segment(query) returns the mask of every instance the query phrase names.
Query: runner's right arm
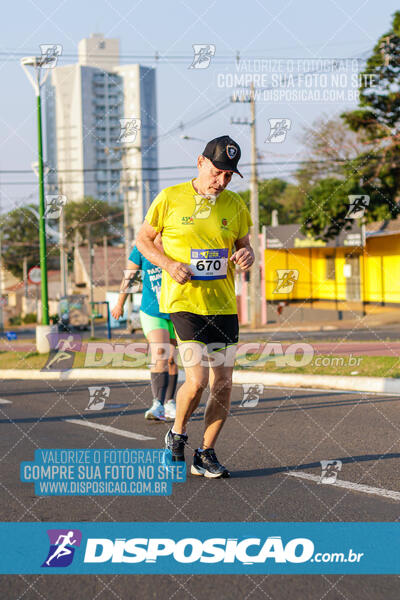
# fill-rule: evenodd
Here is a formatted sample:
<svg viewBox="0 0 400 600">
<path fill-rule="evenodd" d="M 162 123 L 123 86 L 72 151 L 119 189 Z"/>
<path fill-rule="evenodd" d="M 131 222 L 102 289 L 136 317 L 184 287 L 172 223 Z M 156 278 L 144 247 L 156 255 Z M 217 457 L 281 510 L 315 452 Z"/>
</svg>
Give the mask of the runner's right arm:
<svg viewBox="0 0 400 600">
<path fill-rule="evenodd" d="M 124 305 L 129 292 L 125 291 L 129 283 L 130 278 L 128 281 L 124 274 L 121 284 L 117 303 L 111 312 L 112 316 L 116 319 L 119 319 L 122 315 L 124 311 Z M 128 259 L 127 267 L 130 277 L 140 269 L 139 265 L 136 264 L 129 260 Z"/>
<path fill-rule="evenodd" d="M 139 231 L 136 243 L 138 250 L 153 264 L 160 267 L 168 272 L 171 277 L 180 284 L 183 284 L 190 280 L 192 273 L 188 265 L 171 259 L 155 246 L 154 241 L 158 233 L 147 221 L 144 221 Z"/>
</svg>

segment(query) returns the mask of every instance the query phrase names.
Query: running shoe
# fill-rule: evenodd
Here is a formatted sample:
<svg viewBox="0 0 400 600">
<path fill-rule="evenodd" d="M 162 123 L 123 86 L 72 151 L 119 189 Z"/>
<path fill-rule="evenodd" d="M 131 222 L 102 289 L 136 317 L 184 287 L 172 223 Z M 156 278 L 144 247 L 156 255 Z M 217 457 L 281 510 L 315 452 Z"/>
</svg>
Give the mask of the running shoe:
<svg viewBox="0 0 400 600">
<path fill-rule="evenodd" d="M 165 418 L 168 420 L 175 420 L 176 414 L 176 405 L 175 401 L 171 399 L 171 400 L 166 401 L 164 405 L 164 410 Z"/>
<path fill-rule="evenodd" d="M 191 467 L 191 474 L 200 476 L 204 476 L 208 478 L 225 478 L 230 477 L 230 472 L 224 466 L 219 463 L 213 448 L 209 448 L 201 452 L 198 450 L 195 451 L 193 459 L 193 464 Z"/>
<path fill-rule="evenodd" d="M 152 420 L 165 421 L 164 406 L 156 399 L 154 399 L 151 408 L 146 411 L 145 414 L 145 419 L 150 420 Z"/>
<path fill-rule="evenodd" d="M 165 437 L 165 445 L 166 449 L 170 454 L 170 458 L 173 462 L 180 461 L 185 461 L 184 453 L 184 449 L 186 442 L 187 444 L 188 437 L 186 434 L 182 434 L 172 433 L 172 427 L 167 433 Z"/>
</svg>

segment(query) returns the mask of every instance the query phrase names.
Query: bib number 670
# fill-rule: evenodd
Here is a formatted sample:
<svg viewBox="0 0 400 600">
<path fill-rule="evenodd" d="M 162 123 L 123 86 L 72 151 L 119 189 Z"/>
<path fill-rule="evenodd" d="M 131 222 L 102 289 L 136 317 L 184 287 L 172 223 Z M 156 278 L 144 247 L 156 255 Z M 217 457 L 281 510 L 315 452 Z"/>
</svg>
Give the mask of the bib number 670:
<svg viewBox="0 0 400 600">
<path fill-rule="evenodd" d="M 218 260 L 212 261 L 214 260 L 201 260 L 196 263 L 197 269 L 199 271 L 207 270 L 208 271 L 210 270 L 212 265 L 213 265 L 214 270 L 219 270 L 221 267 L 221 261 L 217 259 Z"/>
</svg>

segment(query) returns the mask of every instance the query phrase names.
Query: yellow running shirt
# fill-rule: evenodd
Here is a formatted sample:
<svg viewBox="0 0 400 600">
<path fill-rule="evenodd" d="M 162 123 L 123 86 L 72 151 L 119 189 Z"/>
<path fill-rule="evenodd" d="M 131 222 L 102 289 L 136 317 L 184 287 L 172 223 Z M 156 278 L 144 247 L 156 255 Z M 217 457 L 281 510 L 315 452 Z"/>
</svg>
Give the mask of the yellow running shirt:
<svg viewBox="0 0 400 600">
<path fill-rule="evenodd" d="M 164 252 L 169 258 L 189 265 L 193 274 L 192 279 L 184 284 L 179 284 L 163 269 L 160 302 L 160 311 L 167 313 L 183 311 L 204 315 L 225 314 L 237 314 L 237 307 L 234 283 L 235 264 L 229 259 L 235 250 L 234 245 L 237 239 L 244 237 L 252 224 L 249 212 L 242 198 L 235 192 L 225 190 L 216 197 L 205 197 L 198 195 L 190 181 L 163 189 L 151 204 L 145 219 L 157 232 L 162 232 L 162 237 Z"/>
</svg>

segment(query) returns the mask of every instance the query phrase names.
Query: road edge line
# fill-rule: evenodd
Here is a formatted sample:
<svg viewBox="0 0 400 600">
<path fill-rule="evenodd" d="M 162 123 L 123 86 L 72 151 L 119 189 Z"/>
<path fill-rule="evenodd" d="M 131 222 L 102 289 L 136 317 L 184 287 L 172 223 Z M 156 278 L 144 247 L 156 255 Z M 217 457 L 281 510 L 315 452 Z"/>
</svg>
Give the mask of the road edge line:
<svg viewBox="0 0 400 600">
<path fill-rule="evenodd" d="M 320 484 L 324 487 L 332 487 L 349 489 L 355 491 L 392 499 L 395 500 L 400 501 L 400 492 L 375 487 L 337 479 L 335 483 L 331 484 Z M 320 483 L 320 477 L 309 473 L 298 471 L 289 471 L 284 475 L 295 477 Z"/>
</svg>

